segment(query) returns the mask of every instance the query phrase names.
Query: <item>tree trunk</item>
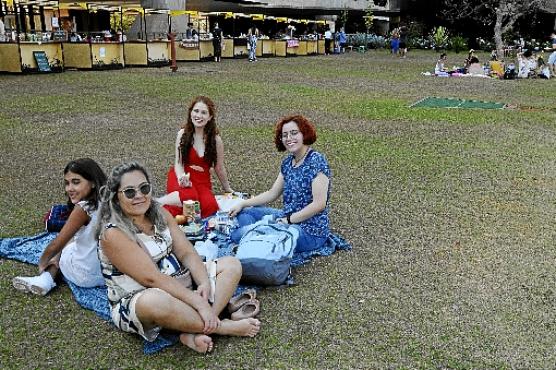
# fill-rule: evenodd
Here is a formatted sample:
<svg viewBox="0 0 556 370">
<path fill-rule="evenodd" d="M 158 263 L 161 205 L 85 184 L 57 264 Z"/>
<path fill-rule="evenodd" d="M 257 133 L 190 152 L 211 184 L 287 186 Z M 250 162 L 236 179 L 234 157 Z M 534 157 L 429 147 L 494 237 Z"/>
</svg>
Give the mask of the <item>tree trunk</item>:
<svg viewBox="0 0 556 370">
<path fill-rule="evenodd" d="M 496 12 L 496 19 L 494 29 L 494 37 L 497 54 L 499 58 L 503 58 L 504 54 L 504 43 L 502 38 L 503 30 L 503 20 L 504 16 L 501 11 L 499 7 Z"/>
</svg>

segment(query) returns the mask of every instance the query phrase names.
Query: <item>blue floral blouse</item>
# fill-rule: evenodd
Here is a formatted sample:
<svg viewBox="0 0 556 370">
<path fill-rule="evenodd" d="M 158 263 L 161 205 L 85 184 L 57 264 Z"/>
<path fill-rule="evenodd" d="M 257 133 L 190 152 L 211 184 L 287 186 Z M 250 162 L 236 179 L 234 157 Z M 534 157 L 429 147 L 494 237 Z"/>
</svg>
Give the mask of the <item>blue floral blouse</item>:
<svg viewBox="0 0 556 370">
<path fill-rule="evenodd" d="M 281 167 L 281 172 L 285 181 L 283 193 L 283 208 L 284 214 L 290 214 L 298 211 L 302 209 L 312 202 L 312 182 L 321 171 L 331 181 L 331 171 L 328 163 L 324 155 L 311 149 L 302 164 L 298 167 L 293 167 L 293 154 L 288 155 L 282 162 Z M 331 185 L 329 183 L 326 205 L 324 210 L 310 218 L 298 224 L 307 233 L 315 236 L 324 237 L 328 237 L 329 233 L 329 218 L 328 216 Z"/>
</svg>

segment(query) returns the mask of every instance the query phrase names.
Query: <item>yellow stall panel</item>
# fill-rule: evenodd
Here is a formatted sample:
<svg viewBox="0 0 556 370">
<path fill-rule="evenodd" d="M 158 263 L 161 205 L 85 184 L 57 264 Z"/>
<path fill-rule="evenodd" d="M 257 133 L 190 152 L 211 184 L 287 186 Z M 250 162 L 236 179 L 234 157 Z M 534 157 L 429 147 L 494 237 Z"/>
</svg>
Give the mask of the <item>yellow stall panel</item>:
<svg viewBox="0 0 556 370">
<path fill-rule="evenodd" d="M 275 54 L 275 47 L 276 43 L 275 40 L 268 40 L 264 39 L 266 40 L 260 40 L 261 43 L 262 41 L 262 52 L 263 56 L 274 56 Z"/>
<path fill-rule="evenodd" d="M 63 58 L 61 44 L 60 42 L 48 42 L 40 44 L 36 42 L 20 42 L 21 57 L 22 69 L 24 72 L 27 69 L 35 70 L 38 69 L 33 53 L 35 51 L 44 51 L 46 55 L 51 66 L 56 66 L 63 67 Z"/>
<path fill-rule="evenodd" d="M 148 58 L 148 64 L 164 64 L 168 62 L 170 57 L 169 46 L 169 41 L 151 41 L 153 42 L 148 42 L 147 46 L 148 50 L 147 54 Z"/>
<path fill-rule="evenodd" d="M 92 43 L 91 46 L 92 58 L 93 64 L 93 68 L 106 68 L 120 66 L 124 66 L 124 60 L 123 45 L 120 43 Z"/>
<path fill-rule="evenodd" d="M 141 66 L 147 66 L 147 49 L 145 43 L 128 43 L 130 42 L 124 44 L 124 51 L 125 61 L 126 65 Z"/>
<path fill-rule="evenodd" d="M 0 72 L 8 72 L 17 73 L 22 72 L 21 68 L 20 55 L 17 43 L 0 43 Z"/>
<path fill-rule="evenodd" d="M 91 54 L 91 50 L 88 43 L 63 43 L 64 66 L 67 68 L 90 69 L 92 68 Z"/>
<path fill-rule="evenodd" d="M 234 56 L 234 43 L 233 39 L 225 39 L 224 38 L 223 43 L 222 57 L 227 58 L 233 58 Z"/>
<path fill-rule="evenodd" d="M 275 43 L 275 55 L 277 56 L 284 57 L 286 56 L 287 44 L 286 40 L 276 40 Z"/>
</svg>

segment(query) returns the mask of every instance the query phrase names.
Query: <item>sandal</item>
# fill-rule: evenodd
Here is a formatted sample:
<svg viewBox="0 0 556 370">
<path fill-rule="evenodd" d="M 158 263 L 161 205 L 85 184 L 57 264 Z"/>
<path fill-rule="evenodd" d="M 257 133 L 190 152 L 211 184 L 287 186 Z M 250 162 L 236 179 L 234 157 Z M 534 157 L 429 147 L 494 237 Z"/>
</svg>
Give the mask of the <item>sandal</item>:
<svg viewBox="0 0 556 370">
<path fill-rule="evenodd" d="M 250 301 L 255 299 L 256 297 L 256 292 L 255 290 L 251 288 L 244 291 L 240 294 L 236 296 L 231 298 L 228 304 L 228 311 L 231 313 L 238 311 L 243 305 Z"/>
<path fill-rule="evenodd" d="M 260 310 L 260 303 L 257 299 L 253 299 L 246 302 L 237 310 L 231 314 L 231 320 L 235 321 L 244 320 L 242 319 L 252 318 L 259 314 Z"/>
</svg>

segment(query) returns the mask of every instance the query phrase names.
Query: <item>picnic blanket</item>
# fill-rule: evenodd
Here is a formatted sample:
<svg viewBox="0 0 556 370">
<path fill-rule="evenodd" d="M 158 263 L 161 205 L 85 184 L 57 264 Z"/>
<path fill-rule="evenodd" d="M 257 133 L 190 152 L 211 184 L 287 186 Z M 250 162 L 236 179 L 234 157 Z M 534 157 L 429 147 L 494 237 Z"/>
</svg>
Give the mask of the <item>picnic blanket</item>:
<svg viewBox="0 0 556 370">
<path fill-rule="evenodd" d="M 426 97 L 416 102 L 409 107 L 414 108 L 421 107 L 430 108 L 462 108 L 489 109 L 502 109 L 506 107 L 506 104 L 502 103 L 473 100 L 460 99 L 454 98 Z"/>
<path fill-rule="evenodd" d="M 27 263 L 38 265 L 39 258 L 50 242 L 56 237 L 57 233 L 45 232 L 32 236 L 0 239 L 0 257 L 8 258 Z M 111 322 L 110 307 L 108 301 L 106 287 L 82 288 L 65 279 L 79 305 L 86 309 L 94 311 L 100 318 Z M 344 239 L 332 233 L 323 247 L 313 251 L 294 254 L 292 261 L 292 268 L 306 263 L 315 256 L 329 256 L 337 250 L 350 250 L 351 246 Z M 178 335 L 163 330 L 161 334 L 154 342 L 144 341 L 143 350 L 145 354 L 155 353 L 178 342 Z M 217 238 L 216 242 L 219 246 L 219 257 L 233 254 L 233 245 L 224 238 Z M 289 276 L 288 284 L 293 284 L 293 277 Z M 239 286 L 238 291 L 245 290 L 245 286 Z"/>
</svg>

